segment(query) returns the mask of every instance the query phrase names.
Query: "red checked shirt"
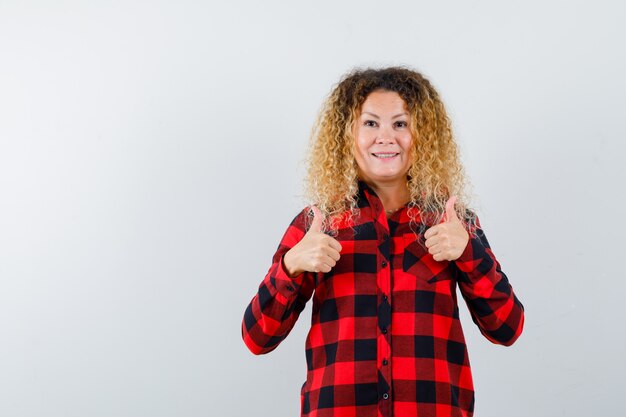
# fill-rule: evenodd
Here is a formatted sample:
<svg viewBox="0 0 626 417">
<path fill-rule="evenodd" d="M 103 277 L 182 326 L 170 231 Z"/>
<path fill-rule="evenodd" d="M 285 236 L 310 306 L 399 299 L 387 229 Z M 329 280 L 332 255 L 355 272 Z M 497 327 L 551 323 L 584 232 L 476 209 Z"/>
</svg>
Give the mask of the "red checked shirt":
<svg viewBox="0 0 626 417">
<path fill-rule="evenodd" d="M 244 342 L 254 354 L 271 352 L 288 335 L 308 300 L 313 297 L 312 322 L 306 341 L 307 377 L 301 391 L 301 417 L 442 417 L 473 416 L 474 392 L 469 359 L 459 315 L 456 287 L 457 283 L 473 320 L 487 340 L 502 345 L 511 345 L 521 334 L 524 321 L 524 307 L 516 296 L 492 251 L 478 220 L 476 226 L 479 237 L 472 237 L 460 257 L 454 261 L 435 261 L 410 228 L 406 207 L 387 218 L 381 202 L 373 190 L 359 181 L 359 200 L 360 214 L 349 227 L 340 228 L 335 238 L 342 244 L 341 257 L 330 273 L 304 273 L 294 278 L 287 276 L 282 263 L 283 255 L 304 237 L 308 208 L 298 214 L 287 229 L 273 258 L 273 263 L 244 314 L 242 332 Z M 423 233 L 417 233 L 423 244 Z"/>
</svg>

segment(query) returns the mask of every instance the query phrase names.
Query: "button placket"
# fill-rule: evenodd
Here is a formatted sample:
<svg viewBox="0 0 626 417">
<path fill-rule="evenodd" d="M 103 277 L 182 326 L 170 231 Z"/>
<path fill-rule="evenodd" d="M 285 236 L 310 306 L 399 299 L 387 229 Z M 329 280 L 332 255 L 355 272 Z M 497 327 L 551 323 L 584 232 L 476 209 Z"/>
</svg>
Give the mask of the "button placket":
<svg viewBox="0 0 626 417">
<path fill-rule="evenodd" d="M 390 415 L 391 411 L 390 392 L 392 383 L 390 362 L 391 350 L 391 335 L 390 331 L 391 321 L 391 281 L 392 265 L 390 260 L 392 239 L 390 235 L 388 223 L 381 203 L 376 196 L 369 196 L 372 209 L 372 220 L 377 230 L 378 240 L 378 264 L 377 271 L 378 312 L 377 310 L 379 332 L 377 340 L 378 348 L 379 392 L 381 404 L 385 404 L 380 410 L 384 416 Z"/>
</svg>

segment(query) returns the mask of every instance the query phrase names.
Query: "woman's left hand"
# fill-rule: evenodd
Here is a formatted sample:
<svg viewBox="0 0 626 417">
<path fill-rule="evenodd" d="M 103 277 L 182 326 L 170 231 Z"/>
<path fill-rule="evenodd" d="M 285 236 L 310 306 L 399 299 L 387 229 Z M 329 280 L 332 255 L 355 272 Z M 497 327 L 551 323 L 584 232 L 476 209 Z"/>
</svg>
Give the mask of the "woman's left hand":
<svg viewBox="0 0 626 417">
<path fill-rule="evenodd" d="M 469 240 L 469 234 L 465 229 L 461 221 L 457 216 L 454 206 L 457 197 L 452 195 L 446 204 L 446 217 L 443 222 L 430 228 L 425 232 L 424 236 L 426 240 L 425 244 L 429 252 L 433 255 L 433 259 L 437 261 L 442 261 L 446 260 L 451 261 L 458 259 L 463 252 L 467 245 Z"/>
</svg>

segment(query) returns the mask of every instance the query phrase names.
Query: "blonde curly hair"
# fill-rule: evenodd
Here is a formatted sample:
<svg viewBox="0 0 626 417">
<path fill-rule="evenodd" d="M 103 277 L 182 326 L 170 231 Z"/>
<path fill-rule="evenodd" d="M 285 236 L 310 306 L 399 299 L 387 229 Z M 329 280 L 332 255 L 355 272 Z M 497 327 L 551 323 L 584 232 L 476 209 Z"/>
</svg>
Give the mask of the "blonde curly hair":
<svg viewBox="0 0 626 417">
<path fill-rule="evenodd" d="M 449 196 L 456 195 L 455 211 L 469 233 L 475 236 L 476 213 L 468 207 L 469 195 L 466 191 L 469 181 L 466 180 L 457 145 L 454 139 L 449 118 L 437 91 L 423 75 L 406 67 L 388 67 L 380 69 L 355 69 L 344 75 L 325 100 L 312 130 L 307 162 L 308 167 L 305 179 L 305 195 L 309 202 L 318 206 L 326 219 L 324 223 L 326 230 L 336 231 L 339 224 L 358 216 L 357 199 L 359 179 L 355 157 L 355 143 L 354 128 L 364 102 L 369 94 L 377 90 L 396 92 L 405 101 L 410 117 L 409 127 L 413 138 L 412 160 L 407 175 L 407 185 L 410 195 L 408 211 L 414 233 L 422 233 L 429 227 L 439 223 L 445 214 L 445 206 Z"/>
</svg>

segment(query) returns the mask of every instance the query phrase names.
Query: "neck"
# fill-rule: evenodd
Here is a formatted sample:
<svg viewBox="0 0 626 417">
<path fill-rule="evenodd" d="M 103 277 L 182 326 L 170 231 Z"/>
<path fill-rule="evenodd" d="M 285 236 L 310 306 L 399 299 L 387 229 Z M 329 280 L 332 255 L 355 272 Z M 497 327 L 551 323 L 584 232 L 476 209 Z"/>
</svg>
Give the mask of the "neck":
<svg viewBox="0 0 626 417">
<path fill-rule="evenodd" d="M 407 203 L 410 199 L 410 194 L 407 186 L 406 181 L 396 181 L 388 183 L 371 182 L 364 180 L 376 193 L 380 199 L 386 211 L 398 209 Z"/>
</svg>

